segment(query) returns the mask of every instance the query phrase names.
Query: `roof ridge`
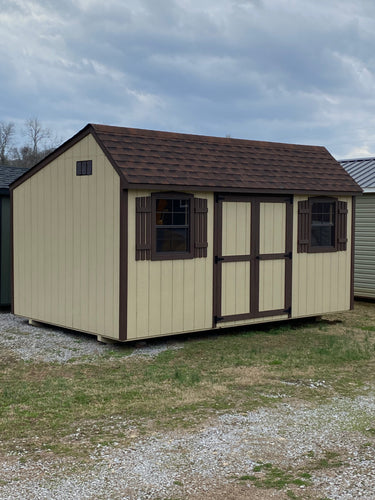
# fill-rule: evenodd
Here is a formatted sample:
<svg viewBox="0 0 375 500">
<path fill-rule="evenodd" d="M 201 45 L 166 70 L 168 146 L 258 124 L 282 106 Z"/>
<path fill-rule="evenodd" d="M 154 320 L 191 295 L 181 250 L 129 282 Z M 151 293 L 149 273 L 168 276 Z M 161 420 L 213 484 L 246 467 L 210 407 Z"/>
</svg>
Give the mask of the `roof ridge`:
<svg viewBox="0 0 375 500">
<path fill-rule="evenodd" d="M 153 136 L 159 139 L 164 138 L 170 140 L 185 140 L 190 139 L 195 141 L 213 143 L 217 142 L 230 144 L 231 141 L 238 143 L 242 143 L 250 147 L 250 143 L 257 144 L 265 146 L 270 145 L 291 149 L 297 148 L 322 149 L 327 149 L 323 146 L 311 145 L 304 144 L 286 143 L 274 141 L 267 141 L 239 138 L 229 137 L 211 136 L 207 135 L 178 132 L 163 131 L 150 129 L 144 129 L 138 128 L 97 124 L 89 123 L 97 132 L 102 133 L 108 132 L 118 135 L 122 135 L 120 132 L 125 133 L 136 134 L 140 136 L 148 137 Z M 119 133 L 116 134 L 116 129 Z"/>
</svg>

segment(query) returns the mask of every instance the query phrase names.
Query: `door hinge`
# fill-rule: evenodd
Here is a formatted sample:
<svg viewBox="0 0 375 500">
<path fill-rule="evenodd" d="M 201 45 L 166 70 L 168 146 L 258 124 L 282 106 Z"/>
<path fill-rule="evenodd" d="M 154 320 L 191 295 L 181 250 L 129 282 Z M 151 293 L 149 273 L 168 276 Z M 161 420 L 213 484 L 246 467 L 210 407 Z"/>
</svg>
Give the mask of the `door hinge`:
<svg viewBox="0 0 375 500">
<path fill-rule="evenodd" d="M 285 255 L 286 258 L 292 259 L 292 251 L 286 254 Z"/>
<path fill-rule="evenodd" d="M 290 307 L 286 309 L 285 312 L 286 313 L 290 316 L 291 316 L 291 306 L 288 306 Z"/>
<path fill-rule="evenodd" d="M 220 316 L 216 316 L 215 314 L 214 319 L 215 324 L 223 320 L 224 318 Z"/>
<path fill-rule="evenodd" d="M 216 264 L 224 260 L 224 259 L 223 257 L 215 256 L 215 264 Z"/>
<path fill-rule="evenodd" d="M 217 202 L 222 201 L 224 201 L 225 197 L 222 195 L 216 195 L 216 200 Z"/>
</svg>

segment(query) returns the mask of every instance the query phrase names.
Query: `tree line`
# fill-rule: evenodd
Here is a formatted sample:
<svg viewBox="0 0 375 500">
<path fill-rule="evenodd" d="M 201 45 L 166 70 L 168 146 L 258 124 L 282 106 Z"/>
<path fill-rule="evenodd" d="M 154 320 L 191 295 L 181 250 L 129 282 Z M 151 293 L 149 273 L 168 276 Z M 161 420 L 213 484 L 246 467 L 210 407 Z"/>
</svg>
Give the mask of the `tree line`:
<svg viewBox="0 0 375 500">
<path fill-rule="evenodd" d="M 16 125 L 12 122 L 8 122 L 0 121 L 0 165 L 5 165 L 19 167 L 25 167 L 29 168 L 41 160 L 56 148 L 58 142 L 56 137 L 52 133 L 50 129 L 42 125 L 37 117 L 26 119 L 24 127 L 21 132 L 24 142 L 22 146 L 17 146 L 15 142 L 16 134 Z"/>
</svg>

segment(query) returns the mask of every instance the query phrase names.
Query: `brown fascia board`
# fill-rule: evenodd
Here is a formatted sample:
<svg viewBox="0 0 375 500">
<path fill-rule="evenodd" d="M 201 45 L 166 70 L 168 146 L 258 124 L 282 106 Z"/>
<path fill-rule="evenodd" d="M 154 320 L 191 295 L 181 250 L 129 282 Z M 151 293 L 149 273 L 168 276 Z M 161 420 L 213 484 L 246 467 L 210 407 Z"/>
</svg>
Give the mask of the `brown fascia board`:
<svg viewBox="0 0 375 500">
<path fill-rule="evenodd" d="M 362 190 L 354 191 L 327 191 L 308 189 L 291 190 L 281 189 L 272 189 L 268 188 L 264 189 L 254 188 L 255 189 L 245 188 L 223 188 L 222 186 L 214 187 L 209 187 L 193 185 L 156 184 L 139 183 L 129 184 L 126 186 L 130 190 L 144 189 L 151 190 L 184 192 L 188 191 L 199 192 L 231 193 L 250 194 L 264 194 L 287 195 L 305 195 L 309 194 L 316 195 L 333 196 L 344 195 L 353 196 L 362 194 Z"/>
<path fill-rule="evenodd" d="M 118 174 L 120 178 L 122 187 L 126 187 L 127 184 L 124 175 L 114 162 L 107 150 L 103 145 L 101 140 L 97 136 L 95 131 L 91 124 L 88 124 L 76 134 L 61 145 L 26 172 L 13 182 L 10 184 L 9 189 L 12 190 L 17 187 L 42 169 L 85 137 L 91 133 L 102 149 L 107 158 Z"/>
</svg>

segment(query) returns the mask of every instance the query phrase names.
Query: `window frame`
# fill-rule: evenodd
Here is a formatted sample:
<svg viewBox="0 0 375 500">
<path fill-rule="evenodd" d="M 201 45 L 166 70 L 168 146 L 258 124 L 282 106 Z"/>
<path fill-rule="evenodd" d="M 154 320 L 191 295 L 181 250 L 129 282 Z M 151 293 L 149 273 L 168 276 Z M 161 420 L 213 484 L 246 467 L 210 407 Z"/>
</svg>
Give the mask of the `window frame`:
<svg viewBox="0 0 375 500">
<path fill-rule="evenodd" d="M 308 199 L 309 203 L 309 236 L 308 253 L 319 253 L 336 252 L 338 251 L 337 232 L 337 222 L 338 224 L 337 215 L 337 198 L 329 197 L 313 197 Z M 313 226 L 312 219 L 313 216 L 312 211 L 312 206 L 317 203 L 325 204 L 329 203 L 333 205 L 334 223 L 334 234 L 333 238 L 334 244 L 327 246 L 312 245 L 312 230 Z"/>
<path fill-rule="evenodd" d="M 194 237 L 193 239 L 194 231 L 194 202 L 193 204 L 194 195 L 189 193 L 161 192 L 151 194 L 151 260 L 155 261 L 166 260 L 173 260 L 194 259 Z M 188 251 L 179 251 L 157 252 L 157 228 L 161 226 L 156 225 L 156 215 L 157 209 L 156 204 L 158 199 L 176 200 L 189 201 L 189 225 L 188 229 L 189 247 Z"/>
</svg>

